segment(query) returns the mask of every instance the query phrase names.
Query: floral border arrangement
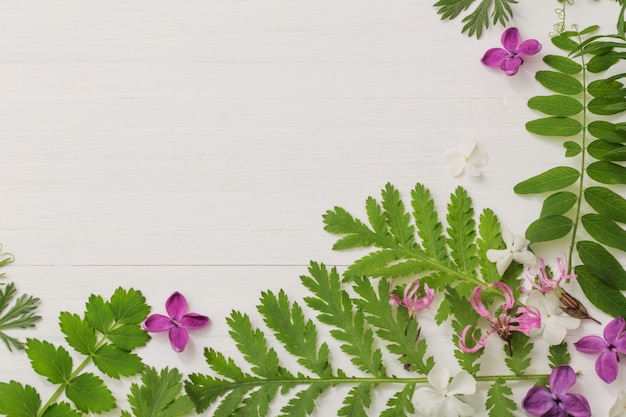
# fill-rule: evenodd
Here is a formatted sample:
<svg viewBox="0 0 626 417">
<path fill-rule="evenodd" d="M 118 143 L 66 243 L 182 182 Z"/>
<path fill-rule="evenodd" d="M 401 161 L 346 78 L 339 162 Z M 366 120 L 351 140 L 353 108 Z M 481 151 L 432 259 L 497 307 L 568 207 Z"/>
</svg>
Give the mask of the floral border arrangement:
<svg viewBox="0 0 626 417">
<path fill-rule="evenodd" d="M 490 417 L 514 416 L 517 409 L 541 417 L 591 416 L 592 407 L 576 385 L 578 375 L 570 364 L 572 354 L 596 355 L 596 377 L 610 385 L 620 373 L 620 357 L 626 354 L 626 272 L 616 257 L 626 250 L 626 200 L 614 190 L 626 182 L 626 124 L 615 119 L 626 111 L 625 73 L 602 75 L 626 62 L 625 8 L 623 4 L 614 34 L 596 35 L 598 26 L 566 31 L 564 25 L 550 41 L 564 53 L 542 57 L 548 69 L 538 71 L 535 77 L 550 93 L 529 99 L 528 106 L 543 115 L 525 124 L 528 132 L 563 142 L 565 156 L 577 162 L 551 168 L 515 185 L 515 193 L 545 195 L 540 215 L 521 236 L 502 228 L 496 213 L 486 208 L 476 216 L 469 193 L 460 186 L 452 193 L 444 214 L 437 211 L 429 189 L 419 183 L 411 190 L 409 209 L 395 186 L 387 183 L 379 198 L 367 197 L 365 221 L 336 206 L 323 215 L 325 230 L 338 237 L 333 250 L 367 249 L 370 253 L 354 261 L 344 272 L 313 261 L 300 283 L 310 292 L 301 302 L 291 300 L 285 292 L 263 292 L 256 310 L 266 326 L 258 329 L 249 315 L 235 310 L 226 320 L 241 357 L 231 358 L 212 348 L 205 348 L 206 372 L 184 376 L 177 370 L 146 367 L 136 350 L 151 341 L 150 332 L 167 332 L 173 351 L 184 352 L 191 332 L 209 325 L 210 317 L 189 311 L 185 296 L 175 291 L 165 303 L 165 314 L 154 313 L 138 290 L 118 288 L 109 299 L 92 294 L 82 315 L 62 311 L 58 322 L 68 346 L 59 346 L 32 337 L 21 343 L 4 331 L 36 326 L 38 299 L 28 295 L 17 298 L 13 282 L 0 289 L 0 338 L 8 349 L 24 349 L 34 371 L 56 388 L 45 403 L 36 388 L 16 381 L 0 382 L 0 414 L 9 417 L 76 417 L 115 410 L 117 401 L 102 375 L 112 378 L 135 378 L 127 398 L 131 408 L 120 412 L 121 417 L 178 416 L 207 412 L 214 416 L 267 416 L 274 398 L 284 397 L 280 416 L 309 416 L 316 408 L 321 395 L 335 386 L 349 387 L 337 416 L 367 416 L 374 392 L 381 386 L 393 387 L 381 417 L 420 415 L 440 417 L 473 416 L 476 410 L 464 400 L 486 388 L 485 409 Z M 524 59 L 540 52 L 541 44 L 533 38 L 522 42 L 517 28 L 508 28 L 502 36 L 502 47 L 488 49 L 481 62 L 515 76 Z M 460 371 L 454 375 L 428 352 L 427 340 L 421 334 L 424 309 L 435 309 L 436 324 L 449 323 L 453 331 L 451 342 Z M 463 32 L 479 37 L 490 21 L 504 23 L 512 16 L 511 0 L 484 0 L 464 20 Z M 489 158 L 470 140 L 444 157 L 449 174 L 477 176 Z M 598 334 L 587 335 L 569 346 L 564 337 L 583 320 L 597 321 L 584 306 L 588 302 L 614 318 L 598 327 Z M 480 359 L 487 344 L 500 344 L 507 373 L 494 375 L 482 372 Z M 533 252 L 533 244 L 558 239 L 569 241 L 561 257 L 546 262 Z M 443 19 L 454 19 L 475 0 L 441 0 L 435 4 Z M 542 374 L 527 373 L 535 344 L 547 347 L 549 353 Z M 619 393 L 609 417 L 626 417 L 626 391 Z M 511 381 L 526 383 L 529 389 L 521 402 L 514 401 Z M 323 331 L 351 362 L 350 368 L 320 336 Z M 572 285 L 579 285 L 587 299 L 581 301 L 570 294 Z M 0 268 L 13 260 L 12 255 L 0 254 Z M 286 366 L 280 355 L 290 355 L 298 365 Z M 281 353 L 271 346 L 269 338 L 279 341 Z M 91 364 L 97 371 L 85 370 Z"/>
</svg>

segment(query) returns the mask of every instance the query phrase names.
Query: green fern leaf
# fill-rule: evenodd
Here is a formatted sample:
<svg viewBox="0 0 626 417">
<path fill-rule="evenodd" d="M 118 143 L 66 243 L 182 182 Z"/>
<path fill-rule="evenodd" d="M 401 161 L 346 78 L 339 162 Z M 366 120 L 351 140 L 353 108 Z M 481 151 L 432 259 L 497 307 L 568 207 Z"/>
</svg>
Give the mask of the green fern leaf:
<svg viewBox="0 0 626 417">
<path fill-rule="evenodd" d="M 478 262 L 475 241 L 476 235 L 474 215 L 474 211 L 472 207 L 471 200 L 466 191 L 459 186 L 451 196 L 451 201 L 448 205 L 448 210 L 447 219 L 448 225 L 447 232 L 449 237 L 448 244 L 451 249 L 451 254 L 452 258 L 460 270 L 469 275 L 475 275 Z"/>
<path fill-rule="evenodd" d="M 550 353 L 548 357 L 551 367 L 554 368 L 561 365 L 568 365 L 571 361 L 571 357 L 568 350 L 568 346 L 566 341 L 564 341 L 557 345 L 552 345 L 548 348 Z"/>
<path fill-rule="evenodd" d="M 408 249 L 412 249 L 415 244 L 415 231 L 410 222 L 410 215 L 405 211 L 405 207 L 400 197 L 399 191 L 388 182 L 382 192 L 382 205 L 390 232 L 399 247 Z"/>
<path fill-rule="evenodd" d="M 372 197 L 368 197 L 366 201 L 366 210 L 369 222 L 374 232 L 379 236 L 387 238 L 391 238 L 391 234 L 390 234 L 386 216 L 377 200 Z"/>
<path fill-rule="evenodd" d="M 484 209 L 480 216 L 478 229 L 479 231 L 479 237 L 476 241 L 481 274 L 484 281 L 488 283 L 499 281 L 500 279 L 495 263 L 490 262 L 486 256 L 486 252 L 490 249 L 501 249 L 505 247 L 500 231 L 501 227 L 499 220 L 495 214 L 491 209 Z"/>
<path fill-rule="evenodd" d="M 409 413 L 414 413 L 413 396 L 415 389 L 415 384 L 410 383 L 405 385 L 403 389 L 390 398 L 387 403 L 387 409 L 383 411 L 380 417 L 405 417 Z"/>
<path fill-rule="evenodd" d="M 371 404 L 371 393 L 373 384 L 369 383 L 361 383 L 350 390 L 343 403 L 345 405 L 338 412 L 338 416 L 357 417 L 368 417 L 367 409 Z"/>
<path fill-rule="evenodd" d="M 530 341 L 529 337 L 519 332 L 514 332 L 510 342 L 510 352 L 509 350 L 509 346 L 504 346 L 504 351 L 506 355 L 505 362 L 508 368 L 516 375 L 523 375 L 531 363 L 531 359 L 530 355 L 532 351 L 533 345 Z"/>
<path fill-rule="evenodd" d="M 421 239 L 423 248 L 426 255 L 443 263 L 448 263 L 448 256 L 446 240 L 443 234 L 443 228 L 438 218 L 434 203 L 429 190 L 421 184 L 417 184 L 411 193 L 412 199 L 413 214 L 418 231 L 418 234 Z"/>
<path fill-rule="evenodd" d="M 187 396 L 181 395 L 182 387 L 182 375 L 175 369 L 169 370 L 168 368 L 162 369 L 160 373 L 154 368 L 149 367 L 144 370 L 141 379 L 141 385 L 135 383 L 131 387 L 131 392 L 128 397 L 134 417 L 151 417 L 155 416 L 164 417 L 180 417 L 188 415 L 193 411 L 194 407 L 192 402 Z"/>
<path fill-rule="evenodd" d="M 513 413 L 511 413 L 517 409 L 515 402 L 510 399 L 512 392 L 503 379 L 497 379 L 492 385 L 487 394 L 486 406 L 489 412 L 489 417 L 515 417 Z"/>
<path fill-rule="evenodd" d="M 307 417 L 314 409 L 316 400 L 327 387 L 326 385 L 314 384 L 298 392 L 295 396 L 291 398 L 287 405 L 281 409 L 281 417 Z"/>
<path fill-rule="evenodd" d="M 340 207 L 336 207 L 332 210 L 328 210 L 323 216 L 323 220 L 325 225 L 324 230 L 330 233 L 346 235 L 333 245 L 333 250 L 342 250 L 362 247 L 381 246 L 381 240 L 377 234 L 371 230 L 363 223 L 351 215 L 344 209 Z"/>
</svg>

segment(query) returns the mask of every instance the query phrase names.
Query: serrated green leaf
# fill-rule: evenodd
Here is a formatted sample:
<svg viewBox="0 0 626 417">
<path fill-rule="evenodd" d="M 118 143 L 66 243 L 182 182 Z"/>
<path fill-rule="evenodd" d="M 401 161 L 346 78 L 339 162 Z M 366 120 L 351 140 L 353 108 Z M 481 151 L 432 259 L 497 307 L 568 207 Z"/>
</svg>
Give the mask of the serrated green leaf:
<svg viewBox="0 0 626 417">
<path fill-rule="evenodd" d="M 86 320 L 81 319 L 78 315 L 67 312 L 62 312 L 59 319 L 61 331 L 66 335 L 66 340 L 70 346 L 83 355 L 89 355 L 95 351 L 97 340 L 95 332 Z"/>
<path fill-rule="evenodd" d="M 561 34 L 551 38 L 551 42 L 557 47 L 566 51 L 572 51 L 580 45 L 565 34 Z"/>
<path fill-rule="evenodd" d="M 233 382 L 195 373 L 188 375 L 188 379 L 185 383 L 185 391 L 195 405 L 198 412 L 203 412 L 217 400 L 226 395 L 233 390 L 241 392 Z M 240 400 L 233 406 L 235 407 L 239 404 Z M 250 384 L 250 389 L 254 388 Z M 245 392 L 243 390 L 241 397 Z"/>
<path fill-rule="evenodd" d="M 619 226 L 617 224 L 607 217 L 599 214 L 586 214 L 581 217 L 581 221 L 586 231 L 596 240 L 601 243 L 611 247 L 626 251 L 626 231 Z"/>
<path fill-rule="evenodd" d="M 583 105 L 578 100 L 568 96 L 558 95 L 552 95 L 550 96 L 535 96 L 528 100 L 528 107 L 532 109 L 537 110 L 549 115 L 556 116 L 572 116 L 580 113 L 583 109 Z"/>
<path fill-rule="evenodd" d="M 110 341 L 120 349 L 129 351 L 142 346 L 146 345 L 150 338 L 147 332 L 141 328 L 138 324 L 133 324 L 131 325 L 124 325 L 113 328 L 107 334 Z"/>
<path fill-rule="evenodd" d="M 548 117 L 530 121 L 526 123 L 526 129 L 530 132 L 542 136 L 565 137 L 574 136 L 581 132 L 583 128 L 581 123 L 579 121 L 566 117 Z"/>
<path fill-rule="evenodd" d="M 500 280 L 500 276 L 497 270 L 495 263 L 489 261 L 485 253 L 491 249 L 501 249 L 505 247 L 504 243 L 501 236 L 501 225 L 495 213 L 490 209 L 484 209 L 479 218 L 479 227 L 478 225 L 479 236 L 476 242 L 477 243 L 479 264 L 481 268 L 481 274 L 484 281 L 488 283 L 494 282 Z"/>
<path fill-rule="evenodd" d="M 333 250 L 342 250 L 355 248 L 376 246 L 379 242 L 377 235 L 373 232 L 364 224 L 360 220 L 356 219 L 344 209 L 340 207 L 336 207 L 332 210 L 328 210 L 323 216 L 324 228 L 327 232 L 334 234 L 344 234 L 346 236 L 337 241 L 333 246 Z"/>
<path fill-rule="evenodd" d="M 514 192 L 518 194 L 537 194 L 550 191 L 554 191 L 562 189 L 576 182 L 580 176 L 580 173 L 575 169 L 570 167 L 560 166 L 561 167 L 556 167 L 521 182 L 514 186 Z"/>
<path fill-rule="evenodd" d="M 101 372 L 113 378 L 118 378 L 121 376 L 131 376 L 139 373 L 143 370 L 144 366 L 140 358 L 135 354 L 122 350 L 115 346 L 110 344 L 108 344 L 101 347 L 96 353 L 93 358 L 94 363 Z"/>
<path fill-rule="evenodd" d="M 24 343 L 4 332 L 9 329 L 26 328 L 34 327 L 36 323 L 41 317 L 35 314 L 39 303 L 39 299 L 26 294 L 23 294 L 15 299 L 17 292 L 15 284 L 11 282 L 4 286 L 4 288 L 0 287 L 0 338 L 5 344 L 10 352 L 13 348 L 20 349 L 24 349 Z M 7 254 L 0 254 L 0 262 L 3 264 L 10 261 L 12 257 L 1 257 Z"/>
<path fill-rule="evenodd" d="M 33 370 L 44 377 L 53 384 L 60 384 L 69 379 L 72 372 L 72 359 L 66 349 L 62 347 L 56 347 L 52 344 L 46 341 L 42 341 L 35 339 L 27 339 L 26 353 L 31 362 Z"/>
<path fill-rule="evenodd" d="M 531 363 L 531 359 L 530 355 L 532 351 L 533 347 L 529 337 L 519 332 L 514 332 L 510 342 L 510 346 L 502 346 L 506 356 L 505 358 L 505 362 L 508 368 L 516 375 L 523 375 Z M 509 355 L 511 351 L 513 355 Z"/>
<path fill-rule="evenodd" d="M 553 71 L 538 71 L 534 78 L 546 88 L 559 94 L 574 95 L 581 93 L 583 90 L 583 84 L 575 78 L 569 75 Z"/>
<path fill-rule="evenodd" d="M 566 57 L 555 55 L 547 55 L 542 59 L 546 64 L 559 71 L 566 74 L 573 75 L 579 73 L 582 69 L 582 65 Z"/>
<path fill-rule="evenodd" d="M 411 193 L 412 199 L 413 215 L 425 254 L 430 257 L 444 263 L 448 263 L 448 254 L 446 244 L 446 240 L 443 234 L 443 227 L 439 220 L 435 205 L 429 190 L 421 184 L 417 184 Z"/>
<path fill-rule="evenodd" d="M 605 184 L 626 184 L 626 168 L 611 162 L 599 161 L 589 165 L 586 170 L 589 177 L 598 182 Z"/>
<path fill-rule="evenodd" d="M 624 150 L 626 149 L 623 145 L 616 143 L 609 142 L 602 140 L 595 140 L 587 146 L 587 150 L 590 155 L 595 158 L 600 160 L 609 161 L 622 161 L 626 154 Z"/>
<path fill-rule="evenodd" d="M 295 394 L 281 410 L 281 414 L 280 417 L 305 417 L 312 413 L 314 409 L 316 400 L 327 387 L 317 384 L 315 385 L 311 385 Z"/>
<path fill-rule="evenodd" d="M 568 365 L 571 361 L 571 357 L 568 350 L 568 346 L 566 340 L 557 345 L 552 345 L 548 348 L 550 353 L 548 357 L 551 367 L 554 368 L 561 365 Z"/>
<path fill-rule="evenodd" d="M 150 307 L 146 303 L 145 298 L 139 290 L 118 288 L 114 293 L 110 300 L 110 306 L 114 319 L 121 324 L 137 324 L 143 322 L 146 318 L 150 311 Z"/>
<path fill-rule="evenodd" d="M 434 5 L 437 9 L 437 13 L 441 15 L 441 20 L 451 20 L 455 18 L 462 12 L 468 9 L 468 8 L 475 0 L 438 0 Z"/>
<path fill-rule="evenodd" d="M 376 199 L 372 197 L 368 197 L 366 201 L 366 210 L 369 222 L 373 229 L 376 234 L 390 238 L 391 236 L 387 224 L 387 220 L 385 216 L 382 208 Z"/>
<path fill-rule="evenodd" d="M 382 205 L 389 229 L 389 230 L 398 246 L 406 248 L 413 248 L 415 241 L 415 232 L 414 228 L 410 223 L 410 215 L 405 211 L 405 207 L 400 197 L 399 191 L 388 182 L 382 192 Z"/>
<path fill-rule="evenodd" d="M 623 94 L 621 95 L 611 95 L 599 97 L 593 99 L 589 102 L 587 107 L 590 112 L 597 115 L 614 115 L 626 111 L 626 99 Z"/>
<path fill-rule="evenodd" d="M 368 383 L 361 383 L 351 389 L 343 402 L 344 406 L 338 411 L 338 416 L 355 417 L 368 417 L 367 409 L 371 404 L 371 398 L 372 384 Z"/>
<path fill-rule="evenodd" d="M 618 143 L 626 142 L 626 132 L 618 130 L 618 125 L 605 121 L 598 121 L 600 120 L 591 122 L 588 126 L 588 130 L 590 134 L 599 139 L 602 139 L 609 142 Z"/>
<path fill-rule="evenodd" d="M 182 375 L 175 369 L 169 370 L 168 368 L 162 369 L 160 373 L 154 368 L 149 367 L 144 370 L 141 379 L 142 385 L 134 384 L 131 387 L 131 393 L 129 396 L 129 402 L 135 417 L 180 417 L 188 415 L 193 409 L 193 404 L 190 399 L 182 394 Z"/>
<path fill-rule="evenodd" d="M 82 417 L 83 414 L 75 410 L 73 410 L 69 404 L 64 402 L 56 403 L 51 405 L 44 413 L 42 417 Z"/>
<path fill-rule="evenodd" d="M 577 275 L 577 281 L 589 301 L 596 307 L 605 313 L 614 317 L 621 316 L 626 309 L 626 299 L 620 290 L 610 287 L 601 279 L 595 275 L 586 267 L 581 265 L 574 268 Z"/>
<path fill-rule="evenodd" d="M 413 404 L 413 396 L 415 389 L 415 384 L 409 383 L 404 386 L 403 389 L 395 393 L 387 402 L 387 408 L 381 413 L 380 417 L 405 417 L 409 413 L 415 413 L 415 408 Z"/>
<path fill-rule="evenodd" d="M 569 218 L 559 214 L 552 214 L 541 217 L 530 224 L 526 231 L 526 238 L 534 243 L 554 240 L 562 237 L 568 234 L 573 229 L 573 221 Z"/>
<path fill-rule="evenodd" d="M 590 206 L 599 213 L 615 221 L 622 223 L 626 223 L 626 200 L 618 194 L 604 187 L 588 187 L 584 192 L 585 199 Z"/>
<path fill-rule="evenodd" d="M 7 383 L 0 383 L 0 413 L 8 417 L 36 417 L 41 403 L 40 397 L 36 390 L 31 386 L 27 385 L 25 386 L 15 381 Z"/>
<path fill-rule="evenodd" d="M 221 353 L 211 348 L 204 348 L 204 356 L 206 361 L 213 370 L 219 375 L 237 382 L 241 382 L 253 378 L 252 376 L 243 372 L 231 358 L 227 358 Z"/>
<path fill-rule="evenodd" d="M 599 73 L 604 71 L 608 69 L 612 66 L 616 64 L 620 59 L 617 53 L 610 51 L 609 52 L 592 57 L 589 61 L 586 66 L 587 70 L 592 73 Z"/>
<path fill-rule="evenodd" d="M 572 157 L 576 156 L 582 152 L 582 148 L 581 147 L 578 143 L 571 141 L 565 141 L 563 145 L 566 150 L 565 156 L 568 157 Z"/>
<path fill-rule="evenodd" d="M 517 407 L 514 401 L 510 397 L 512 394 L 512 390 L 508 387 L 503 379 L 496 379 L 488 391 L 487 396 L 486 407 L 489 412 L 489 417 L 516 417 L 511 411 L 515 411 Z"/>
<path fill-rule="evenodd" d="M 92 328 L 105 335 L 115 320 L 109 304 L 100 296 L 96 295 L 91 295 L 86 305 L 85 318 Z"/>
<path fill-rule="evenodd" d="M 450 254 L 458 269 L 470 275 L 475 275 L 478 264 L 475 241 L 476 235 L 476 226 L 474 218 L 474 211 L 472 207 L 472 201 L 464 188 L 458 187 L 450 197 L 450 202 L 447 207 L 448 211 L 446 218 L 448 225 L 447 231 L 448 237 L 448 245 L 450 248 Z"/>
<path fill-rule="evenodd" d="M 85 413 L 93 412 L 94 413 L 100 413 L 116 408 L 115 399 L 111 392 L 100 378 L 90 373 L 84 373 L 74 378 L 68 383 L 65 391 L 67 398 L 73 402 L 77 409 Z"/>
<path fill-rule="evenodd" d="M 626 290 L 626 273 L 619 262 L 600 244 L 590 241 L 580 241 L 576 243 L 576 248 L 579 256 L 584 265 L 597 277 L 601 279 L 606 285 L 619 290 Z"/>
<path fill-rule="evenodd" d="M 543 217 L 551 215 L 561 215 L 566 213 L 576 204 L 577 200 L 577 196 L 571 192 L 558 192 L 551 195 L 545 199 L 543 205 L 542 210 L 540 216 Z"/>
<path fill-rule="evenodd" d="M 625 86 L 619 81 L 607 79 L 609 80 L 596 80 L 588 84 L 587 91 L 594 97 L 599 97 L 610 94 L 615 93 Z"/>
<path fill-rule="evenodd" d="M 345 271 L 344 276 L 349 280 L 354 279 L 354 277 L 362 276 L 381 277 L 381 270 L 388 266 L 391 263 L 400 259 L 403 254 L 397 250 L 380 250 L 369 253 L 351 264 Z"/>
</svg>

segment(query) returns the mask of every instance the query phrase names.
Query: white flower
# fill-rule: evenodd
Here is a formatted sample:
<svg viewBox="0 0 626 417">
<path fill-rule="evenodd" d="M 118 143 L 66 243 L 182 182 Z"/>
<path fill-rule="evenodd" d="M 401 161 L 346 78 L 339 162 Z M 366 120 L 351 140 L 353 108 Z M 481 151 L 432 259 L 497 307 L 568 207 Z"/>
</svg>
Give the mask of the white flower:
<svg viewBox="0 0 626 417">
<path fill-rule="evenodd" d="M 425 416 L 434 417 L 468 417 L 474 415 L 474 408 L 457 398 L 458 395 L 469 395 L 475 393 L 476 389 L 476 382 L 472 376 L 465 371 L 461 371 L 450 381 L 450 371 L 444 367 L 434 366 L 427 376 L 430 386 L 418 388 L 415 392 L 414 397 L 417 410 Z"/>
<path fill-rule="evenodd" d="M 557 296 L 551 292 L 543 294 L 539 291 L 532 291 L 529 295 L 525 306 L 532 307 L 538 310 L 541 316 L 541 327 L 530 332 L 531 337 L 542 333 L 543 338 L 548 344 L 553 345 L 560 344 L 564 339 L 568 330 L 576 329 L 580 324 L 580 319 L 578 319 L 562 313 L 560 306 L 560 302 Z"/>
<path fill-rule="evenodd" d="M 513 236 L 513 234 L 507 229 L 502 230 L 502 236 L 503 240 L 506 245 L 506 249 L 489 249 L 486 253 L 488 260 L 495 263 L 499 274 L 502 276 L 513 260 L 526 266 L 536 266 L 537 260 L 534 254 L 527 249 L 530 241 L 518 235 Z"/>
<path fill-rule="evenodd" d="M 463 139 L 459 148 L 457 149 L 448 151 L 445 155 L 446 168 L 448 173 L 453 176 L 460 176 L 464 171 L 470 176 L 476 177 L 481 175 L 481 171 L 480 168 L 485 166 L 488 161 L 488 155 L 485 153 L 477 150 L 475 141 L 468 139 Z"/>
<path fill-rule="evenodd" d="M 616 400 L 609 412 L 609 417 L 626 417 L 626 391 L 620 391 Z"/>
</svg>

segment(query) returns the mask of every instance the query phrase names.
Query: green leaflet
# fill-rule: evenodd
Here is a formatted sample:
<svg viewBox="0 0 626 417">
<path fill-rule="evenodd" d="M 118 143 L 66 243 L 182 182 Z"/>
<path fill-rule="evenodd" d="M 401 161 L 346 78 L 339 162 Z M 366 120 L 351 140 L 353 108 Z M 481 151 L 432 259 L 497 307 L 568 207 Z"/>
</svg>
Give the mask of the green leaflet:
<svg viewBox="0 0 626 417">
<path fill-rule="evenodd" d="M 515 402 L 510 399 L 512 391 L 509 387 L 505 385 L 505 381 L 501 379 L 497 379 L 492 385 L 487 394 L 487 400 L 486 404 L 490 417 L 514 417 L 513 411 L 517 409 Z"/>
<path fill-rule="evenodd" d="M 462 33 L 480 38 L 484 30 L 489 28 L 492 24 L 494 25 L 498 24 L 504 26 L 512 18 L 513 14 L 512 5 L 517 3 L 517 0 L 478 0 L 478 5 L 469 13 L 464 16 L 462 20 L 463 24 Z M 475 0 L 438 0 L 434 5 L 437 9 L 437 13 L 441 15 L 441 19 L 446 19 L 451 20 L 456 18 L 468 9 L 473 4 Z"/>
<path fill-rule="evenodd" d="M 549 96 L 540 96 L 532 97 L 528 102 L 528 107 L 532 109 L 537 110 L 549 115 L 558 116 L 572 116 L 578 114 L 583 110 L 583 106 L 578 100 L 568 96 L 558 95 L 553 95 Z"/>
<path fill-rule="evenodd" d="M 562 33 L 562 34 L 555 36 L 551 38 L 551 42 L 557 47 L 563 50 L 568 51 L 572 51 L 578 48 L 579 44 L 573 40 L 566 33 Z"/>
<path fill-rule="evenodd" d="M 193 411 L 193 404 L 187 396 L 181 396 L 181 392 L 183 388 L 182 379 L 182 375 L 175 369 L 169 370 L 167 367 L 159 372 L 154 368 L 148 367 L 142 372 L 141 385 L 134 383 L 131 387 L 131 393 L 128 397 L 132 410 L 133 416 L 138 417 L 150 417 L 154 416 L 165 417 L 180 417 L 188 415 Z M 130 413 L 126 412 L 127 417 L 131 417 Z"/>
<path fill-rule="evenodd" d="M 526 123 L 526 129 L 530 132 L 542 136 L 565 137 L 573 136 L 579 133 L 583 130 L 581 123 L 574 119 L 567 117 L 548 117 L 534 120 Z"/>
<path fill-rule="evenodd" d="M 609 253 L 602 245 L 591 241 L 579 241 L 577 244 L 578 253 L 581 259 L 590 272 L 603 281 L 607 285 L 618 290 L 626 290 L 626 273 L 614 256 Z"/>
<path fill-rule="evenodd" d="M 598 186 L 585 189 L 584 194 L 585 199 L 590 206 L 599 213 L 617 222 L 626 223 L 626 200 L 618 194 L 607 188 Z"/>
<path fill-rule="evenodd" d="M 581 222 L 587 232 L 597 241 L 611 247 L 626 251 L 626 231 L 609 218 L 600 214 L 589 213 L 581 217 Z"/>
<path fill-rule="evenodd" d="M 518 194 L 537 194 L 545 192 L 559 190 L 575 183 L 581 175 L 576 169 L 569 167 L 562 166 L 560 167 L 553 168 L 527 180 L 518 183 L 514 188 L 514 192 Z"/>
<path fill-rule="evenodd" d="M 556 55 L 547 55 L 543 57 L 543 61 L 548 65 L 562 73 L 572 75 L 580 73 L 582 70 L 582 65 L 576 62 L 569 58 Z"/>
<path fill-rule="evenodd" d="M 599 161 L 591 164 L 587 167 L 586 171 L 590 178 L 604 184 L 626 184 L 626 168 L 611 162 Z"/>
<path fill-rule="evenodd" d="M 568 217 L 558 214 L 552 214 L 543 216 L 531 223 L 526 231 L 526 238 L 532 242 L 542 242 L 554 240 L 562 237 L 568 234 L 573 229 L 573 221 Z"/>
<path fill-rule="evenodd" d="M 535 79 L 539 82 L 546 88 L 560 94 L 571 95 L 575 95 L 581 93 L 583 90 L 583 86 L 580 81 L 572 76 L 560 72 L 550 71 L 538 71 L 535 76 Z"/>
<path fill-rule="evenodd" d="M 566 150 L 565 156 L 567 157 L 571 157 L 579 155 L 582 151 L 582 147 L 577 143 L 572 141 L 565 141 L 563 145 Z"/>
<path fill-rule="evenodd" d="M 575 268 L 575 272 L 578 276 L 577 281 L 589 301 L 600 310 L 614 317 L 621 316 L 626 309 L 626 299 L 621 291 L 609 286 L 601 279 L 594 274 L 585 265 L 580 265 Z"/>
<path fill-rule="evenodd" d="M 15 381 L 7 383 L 0 383 L 0 413 L 10 417 L 32 417 L 37 415 L 41 402 L 39 395 L 35 389 L 28 385 L 25 386 Z"/>
<path fill-rule="evenodd" d="M 543 217 L 551 215 L 560 215 L 565 214 L 572 208 L 573 208 L 577 201 L 577 196 L 571 192 L 562 191 L 553 194 L 546 198 L 543 204 L 542 210 L 540 216 Z"/>
<path fill-rule="evenodd" d="M 557 345 L 551 345 L 549 348 L 549 354 L 548 358 L 550 362 L 550 367 L 554 368 L 561 365 L 568 365 L 571 361 L 571 357 L 568 350 L 568 346 L 566 340 Z"/>
<path fill-rule="evenodd" d="M 73 402 L 77 409 L 85 413 L 91 412 L 96 413 L 101 413 L 115 408 L 115 399 L 110 391 L 104 384 L 103 380 L 97 376 L 90 373 L 83 373 L 71 379 L 67 385 L 65 391 L 66 397 Z"/>
<path fill-rule="evenodd" d="M 68 351 L 61 347 L 56 347 L 50 343 L 45 341 L 41 341 L 34 339 L 27 339 L 27 345 L 26 352 L 31 362 L 34 371 L 43 376 L 50 382 L 54 384 L 59 384 L 71 378 L 73 362 L 71 357 Z"/>
<path fill-rule="evenodd" d="M 590 123 L 587 128 L 590 134 L 599 139 L 602 139 L 609 142 L 619 143 L 626 142 L 626 131 L 619 130 L 619 124 L 616 124 L 606 121 L 597 120 Z"/>
<path fill-rule="evenodd" d="M 588 153 L 593 157 L 599 160 L 610 161 L 621 161 L 626 160 L 626 147 L 620 144 L 616 143 L 609 142 L 604 140 L 596 140 L 590 144 L 587 148 Z"/>
<path fill-rule="evenodd" d="M 587 91 L 594 97 L 599 97 L 618 92 L 624 85 L 620 81 L 610 80 L 597 80 L 592 82 L 588 84 Z"/>
</svg>

